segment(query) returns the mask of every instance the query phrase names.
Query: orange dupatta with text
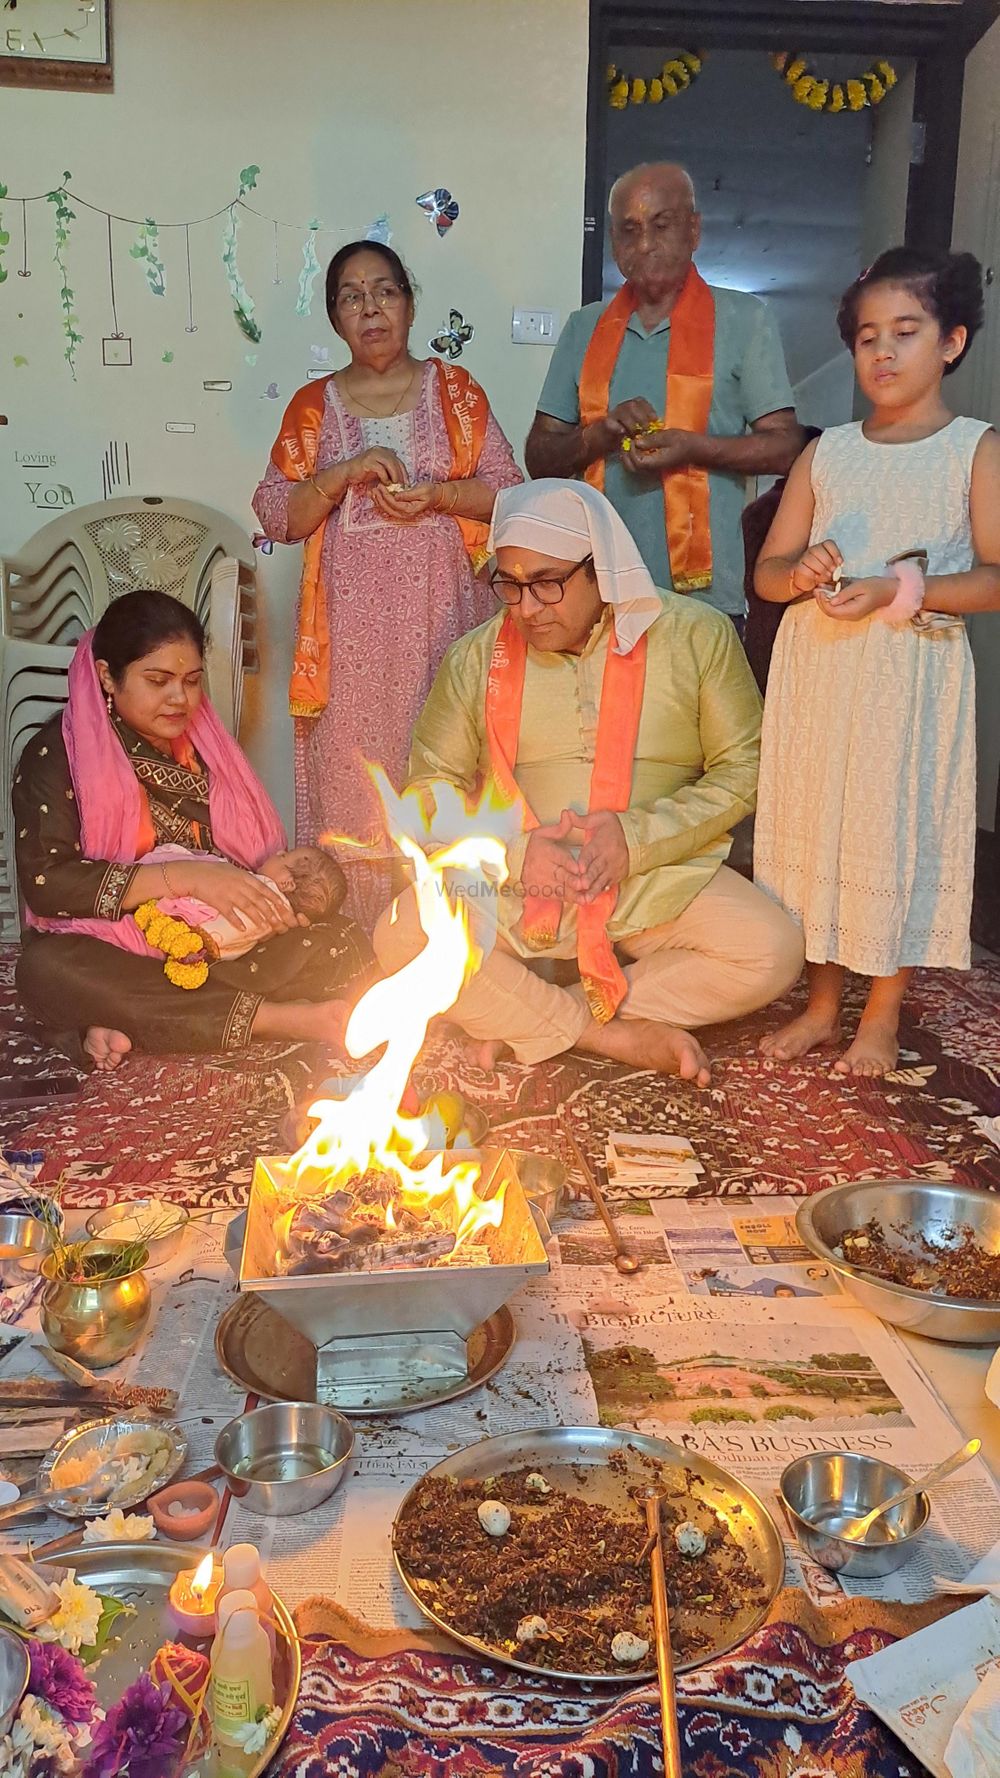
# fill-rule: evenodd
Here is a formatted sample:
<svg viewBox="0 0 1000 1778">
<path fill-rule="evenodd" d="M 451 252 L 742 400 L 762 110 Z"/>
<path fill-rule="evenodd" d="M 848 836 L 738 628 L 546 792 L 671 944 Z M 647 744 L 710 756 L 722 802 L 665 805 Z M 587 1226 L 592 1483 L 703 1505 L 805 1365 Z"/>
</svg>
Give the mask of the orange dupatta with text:
<svg viewBox="0 0 1000 1778">
<path fill-rule="evenodd" d="M 692 264 L 670 316 L 670 336 L 666 381 L 664 427 L 705 434 L 708 429 L 714 381 L 715 305 L 711 290 Z M 662 473 L 666 533 L 673 589 L 681 594 L 705 589 L 712 581 L 709 480 L 707 470 L 691 465 Z M 627 283 L 600 315 L 582 362 L 579 386 L 580 424 L 594 423 L 608 411 L 611 380 L 629 320 L 637 304 Z M 600 491 L 604 491 L 605 467 L 603 458 L 586 468 L 585 480 Z"/>
<path fill-rule="evenodd" d="M 622 812 L 629 806 L 634 762 L 645 684 L 647 640 L 645 634 L 627 655 L 618 654 L 610 640 L 604 673 L 588 810 Z M 485 718 L 492 772 L 497 784 L 510 800 L 522 805 L 526 829 L 538 827 L 538 820 L 524 801 L 514 775 L 517 753 L 528 646 L 508 613 L 500 625 L 491 660 L 487 684 Z M 618 888 L 614 885 L 591 902 L 579 905 L 577 912 L 577 953 L 580 976 L 593 1018 L 601 1024 L 613 1017 L 626 994 L 627 984 L 608 935 L 607 923 L 617 903 Z M 564 904 L 529 890 L 525 896 L 521 930 L 531 950 L 543 951 L 556 942 Z"/>
<path fill-rule="evenodd" d="M 289 710 L 293 717 L 319 717 L 329 700 L 331 675 L 330 647 L 326 603 L 321 582 L 322 552 L 329 514 L 305 540 L 297 628 L 289 693 Z M 485 440 L 491 410 L 485 393 L 464 368 L 435 359 L 441 403 L 451 451 L 449 479 L 462 480 L 475 476 Z M 325 377 L 301 386 L 288 405 L 270 460 L 289 481 L 307 481 L 315 473 L 327 385 L 333 378 Z M 476 573 L 487 558 L 488 526 L 467 519 L 455 518 Z"/>
</svg>

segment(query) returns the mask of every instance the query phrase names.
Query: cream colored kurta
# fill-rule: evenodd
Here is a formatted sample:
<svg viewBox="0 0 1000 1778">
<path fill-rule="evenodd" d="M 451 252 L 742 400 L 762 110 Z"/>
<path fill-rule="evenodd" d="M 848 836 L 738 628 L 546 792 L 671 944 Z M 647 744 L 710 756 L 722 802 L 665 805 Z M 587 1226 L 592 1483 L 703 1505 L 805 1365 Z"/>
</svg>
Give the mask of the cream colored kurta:
<svg viewBox="0 0 1000 1778">
<path fill-rule="evenodd" d="M 928 628 L 893 628 L 874 615 L 855 623 L 834 620 L 809 599 L 789 608 L 779 631 L 768 681 L 755 842 L 755 880 L 803 926 L 807 960 L 838 963 L 861 973 L 886 977 L 906 966 L 968 967 L 975 830 L 974 673 L 963 621 L 934 615 Z M 888 559 L 908 549 L 926 548 L 931 576 L 966 571 L 974 562 L 968 503 L 973 457 L 987 423 L 960 417 L 930 438 L 907 444 L 873 444 L 856 423 L 831 430 L 819 439 L 812 466 L 815 511 L 810 541 L 835 540 L 853 577 L 883 574 Z"/>
<path fill-rule="evenodd" d="M 754 808 L 761 701 L 731 620 L 695 600 L 661 592 L 664 609 L 648 632 L 646 677 L 629 808 L 621 817 L 629 849 L 630 868 L 608 928 L 613 942 L 676 919 L 713 878 L 729 852 L 731 828 Z M 604 670 L 613 633 L 608 609 L 581 656 L 528 651 L 515 777 L 525 800 L 540 823 L 557 822 L 563 808 L 587 812 Z M 503 612 L 450 647 L 414 731 L 410 763 L 411 784 L 446 778 L 468 794 L 489 775 L 484 697 L 490 660 Z M 512 949 L 524 956 L 535 955 L 519 934 L 520 898 L 501 897 L 499 923 Z M 575 953 L 575 908 L 564 908 L 557 949 L 563 956 Z M 527 840 L 511 845 L 508 860 L 513 885 L 518 885 Z"/>
</svg>

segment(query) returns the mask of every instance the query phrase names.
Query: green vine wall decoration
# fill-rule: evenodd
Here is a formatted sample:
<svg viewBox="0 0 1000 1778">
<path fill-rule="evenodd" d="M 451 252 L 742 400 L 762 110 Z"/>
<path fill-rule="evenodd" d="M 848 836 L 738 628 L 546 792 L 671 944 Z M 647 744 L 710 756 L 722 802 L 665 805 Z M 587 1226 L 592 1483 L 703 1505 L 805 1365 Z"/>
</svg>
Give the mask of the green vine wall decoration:
<svg viewBox="0 0 1000 1778">
<path fill-rule="evenodd" d="M 10 235 L 3 227 L 2 214 L 0 212 L 0 284 L 7 280 L 8 274 L 3 262 L 4 249 L 9 245 Z M 8 196 L 8 188 L 6 184 L 0 183 L 0 201 Z"/>
<path fill-rule="evenodd" d="M 237 260 L 237 244 L 239 220 L 236 205 L 237 200 L 229 207 L 223 237 L 223 261 L 233 303 L 233 311 L 236 322 L 247 339 L 256 344 L 262 339 L 261 328 L 255 318 L 255 304 L 240 275 Z M 241 200 L 255 188 L 260 168 L 254 164 L 241 170 L 239 196 Z"/>
<path fill-rule="evenodd" d="M 70 224 L 77 218 L 67 201 L 66 188 L 71 178 L 70 171 L 64 171 L 62 185 L 58 189 L 47 194 L 47 201 L 54 205 L 55 229 L 55 245 L 54 258 L 61 278 L 60 299 L 63 317 L 63 330 L 66 341 L 63 355 L 69 366 L 74 382 L 76 378 L 76 353 L 83 340 L 74 306 L 75 295 L 69 284 L 65 254 L 70 238 Z"/>
<path fill-rule="evenodd" d="M 159 232 L 157 223 L 152 218 L 147 218 L 140 229 L 136 241 L 129 250 L 131 258 L 145 262 L 144 269 L 149 288 L 154 296 L 163 296 L 165 292 L 165 268 L 159 256 Z"/>
</svg>

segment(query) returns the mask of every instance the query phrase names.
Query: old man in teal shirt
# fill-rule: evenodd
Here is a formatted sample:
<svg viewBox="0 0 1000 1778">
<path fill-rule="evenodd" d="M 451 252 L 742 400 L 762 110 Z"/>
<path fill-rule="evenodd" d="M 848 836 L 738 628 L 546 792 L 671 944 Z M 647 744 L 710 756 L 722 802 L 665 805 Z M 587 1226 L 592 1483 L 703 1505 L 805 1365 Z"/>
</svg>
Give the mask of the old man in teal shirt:
<svg viewBox="0 0 1000 1778">
<path fill-rule="evenodd" d="M 603 462 L 605 493 L 629 528 L 657 587 L 676 588 L 680 579 L 668 545 L 664 487 L 680 471 L 676 495 L 687 481 L 700 480 L 705 492 L 708 564 L 692 588 L 697 596 L 739 621 L 744 610 L 741 516 L 748 477 L 786 474 L 803 444 L 776 324 L 763 301 L 747 293 L 702 285 L 706 303 L 714 306 L 714 335 L 708 348 L 705 428 L 663 427 L 668 380 L 678 348 L 671 348 L 672 320 L 687 283 L 701 228 L 690 177 L 679 165 L 638 166 L 615 183 L 609 204 L 613 253 L 634 303 L 612 368 L 604 411 L 592 420 L 581 419 L 581 371 L 605 305 L 592 303 L 570 316 L 554 352 L 526 447 L 526 464 L 532 477 L 580 475 Z"/>
</svg>

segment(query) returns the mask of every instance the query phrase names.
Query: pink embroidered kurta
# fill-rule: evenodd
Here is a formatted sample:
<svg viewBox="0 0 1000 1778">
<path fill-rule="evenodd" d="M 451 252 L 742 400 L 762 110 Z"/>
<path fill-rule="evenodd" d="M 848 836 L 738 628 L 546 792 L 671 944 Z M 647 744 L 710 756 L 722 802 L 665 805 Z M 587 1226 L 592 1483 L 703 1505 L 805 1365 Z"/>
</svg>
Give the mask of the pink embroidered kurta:
<svg viewBox="0 0 1000 1778">
<path fill-rule="evenodd" d="M 392 893 L 391 872 L 375 797 L 364 762 L 380 763 L 397 789 L 404 783 L 412 729 L 447 646 L 493 614 L 497 605 L 485 578 L 475 578 L 456 523 L 444 515 L 430 513 L 411 526 L 392 523 L 379 515 L 366 488 L 351 486 L 327 525 L 322 562 L 330 635 L 332 668 L 330 698 L 320 717 L 295 721 L 296 838 L 299 844 L 316 844 L 321 836 L 338 835 L 376 843 L 377 858 L 335 846 L 348 878 L 352 912 L 370 929 Z M 448 479 L 451 457 L 434 363 L 424 365 L 419 400 L 413 412 L 383 420 L 362 420 L 347 412 L 331 379 L 328 385 L 317 462 L 318 471 L 379 444 L 393 450 L 404 461 L 411 482 Z M 294 485 L 271 463 L 252 503 L 264 532 L 277 542 L 287 542 L 288 497 Z M 521 480 L 509 443 L 492 414 L 476 476 L 497 490 Z"/>
</svg>

